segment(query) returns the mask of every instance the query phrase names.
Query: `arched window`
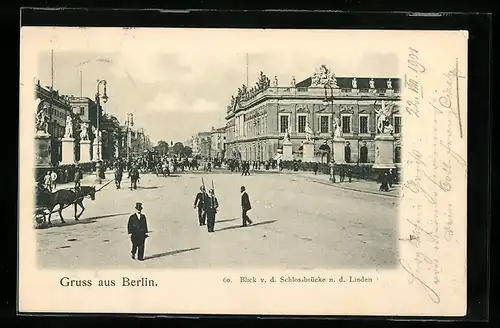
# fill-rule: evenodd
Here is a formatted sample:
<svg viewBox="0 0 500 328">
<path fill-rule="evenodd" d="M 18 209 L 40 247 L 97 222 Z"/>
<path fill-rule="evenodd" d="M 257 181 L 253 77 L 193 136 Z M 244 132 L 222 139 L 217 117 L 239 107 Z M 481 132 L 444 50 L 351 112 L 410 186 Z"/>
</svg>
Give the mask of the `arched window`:
<svg viewBox="0 0 500 328">
<path fill-rule="evenodd" d="M 396 148 L 395 146 L 394 162 L 397 163 L 401 163 L 401 148 L 402 147 L 398 146 Z"/>
<path fill-rule="evenodd" d="M 368 161 L 368 150 L 366 146 L 362 146 L 360 149 L 360 163 L 367 163 Z"/>
<path fill-rule="evenodd" d="M 350 163 L 351 161 L 351 150 L 349 145 L 346 145 L 344 149 L 345 151 L 345 161 L 346 163 Z"/>
</svg>

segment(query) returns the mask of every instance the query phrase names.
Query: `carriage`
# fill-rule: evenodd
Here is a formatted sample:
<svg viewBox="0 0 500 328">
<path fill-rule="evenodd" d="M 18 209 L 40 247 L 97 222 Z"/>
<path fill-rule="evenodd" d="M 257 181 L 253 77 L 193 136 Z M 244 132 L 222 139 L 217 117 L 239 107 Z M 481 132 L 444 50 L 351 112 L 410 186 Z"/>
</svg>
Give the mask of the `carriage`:
<svg viewBox="0 0 500 328">
<path fill-rule="evenodd" d="M 33 223 L 35 228 L 42 228 L 46 223 L 51 224 L 51 216 L 54 212 L 58 212 L 62 223 L 66 223 L 62 215 L 62 211 L 73 204 L 75 211 L 75 220 L 78 221 L 80 216 L 82 215 L 85 209 L 83 202 L 84 198 L 88 197 L 92 200 L 95 200 L 95 196 L 96 192 L 95 187 L 86 186 L 82 186 L 75 190 L 75 188 L 67 189 L 62 189 L 52 192 L 43 187 L 41 184 L 37 183 L 35 187 L 35 201 L 34 218 Z M 78 205 L 81 209 L 80 214 L 77 214 Z M 58 210 L 54 210 L 57 206 Z"/>
</svg>

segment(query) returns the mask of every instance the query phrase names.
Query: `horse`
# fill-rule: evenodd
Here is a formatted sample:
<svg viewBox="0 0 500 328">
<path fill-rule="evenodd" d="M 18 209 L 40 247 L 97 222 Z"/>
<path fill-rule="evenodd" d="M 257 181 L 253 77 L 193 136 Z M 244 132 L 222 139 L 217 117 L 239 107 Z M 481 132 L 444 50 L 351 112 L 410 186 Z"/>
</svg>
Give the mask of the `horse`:
<svg viewBox="0 0 500 328">
<path fill-rule="evenodd" d="M 47 191 L 39 195 L 37 202 L 46 206 L 49 211 L 48 220 L 48 224 L 51 224 L 51 215 L 55 207 L 59 205 L 58 212 L 62 223 L 65 223 L 62 212 L 66 205 L 74 204 L 74 210 L 75 220 L 78 221 L 85 209 L 83 205 L 83 199 L 89 196 L 92 201 L 96 199 L 95 198 L 96 190 L 94 186 L 82 186 L 76 189 L 78 190 L 68 189 L 64 189 L 58 190 L 52 193 Z M 77 206 L 81 206 L 81 212 L 77 215 Z M 47 223 L 45 217 L 43 224 Z"/>
</svg>

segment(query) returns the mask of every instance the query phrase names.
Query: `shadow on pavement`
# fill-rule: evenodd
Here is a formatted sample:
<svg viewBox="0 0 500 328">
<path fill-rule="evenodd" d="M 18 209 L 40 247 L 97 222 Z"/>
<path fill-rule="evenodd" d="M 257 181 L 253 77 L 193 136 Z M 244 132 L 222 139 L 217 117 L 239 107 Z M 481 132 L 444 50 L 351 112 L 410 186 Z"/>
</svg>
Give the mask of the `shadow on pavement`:
<svg viewBox="0 0 500 328">
<path fill-rule="evenodd" d="M 231 222 L 239 219 L 241 218 L 235 218 L 233 219 L 219 220 L 215 221 L 216 223 Z"/>
<path fill-rule="evenodd" d="M 156 189 L 163 188 L 163 186 L 153 186 L 145 187 L 147 186 L 141 187 L 143 186 L 138 186 L 138 189 Z"/>
<path fill-rule="evenodd" d="M 200 247 L 196 247 L 194 248 L 184 249 L 171 251 L 162 253 L 160 253 L 144 257 L 144 260 L 148 260 L 162 257 L 175 255 L 178 254 L 191 251 L 198 250 L 200 249 Z"/>
<path fill-rule="evenodd" d="M 68 219 L 67 218 L 65 223 L 60 222 L 54 223 L 50 225 L 46 225 L 38 229 L 48 229 L 52 228 L 59 227 L 71 226 L 81 224 L 89 224 L 97 222 L 97 220 L 102 219 L 113 217 L 121 216 L 131 214 L 128 212 L 126 213 L 118 213 L 99 216 L 91 217 L 83 219 L 77 220 L 79 221 L 74 220 L 74 218 Z"/>
<path fill-rule="evenodd" d="M 251 223 L 253 224 L 246 226 L 249 227 L 258 226 L 260 225 L 271 224 L 277 221 L 278 220 L 271 220 L 267 221 L 264 221 L 255 223 Z M 222 231 L 235 229 L 242 228 L 246 228 L 241 225 L 237 225 L 235 226 L 231 226 L 215 230 L 216 231 Z"/>
</svg>

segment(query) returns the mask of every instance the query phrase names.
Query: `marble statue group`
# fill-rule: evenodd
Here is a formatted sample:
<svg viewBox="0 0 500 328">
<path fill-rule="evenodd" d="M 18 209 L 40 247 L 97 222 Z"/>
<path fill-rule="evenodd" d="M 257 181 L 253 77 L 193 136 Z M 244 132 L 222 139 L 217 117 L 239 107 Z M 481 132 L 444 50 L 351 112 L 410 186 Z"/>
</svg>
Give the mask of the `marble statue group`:
<svg viewBox="0 0 500 328">
<path fill-rule="evenodd" d="M 391 117 L 394 104 L 386 105 L 384 101 L 382 101 L 382 104 L 380 109 L 375 108 L 375 112 L 378 114 L 378 118 L 377 127 L 379 133 L 387 134 L 391 134 L 393 130 L 392 124 L 390 122 L 390 117 Z"/>
</svg>

